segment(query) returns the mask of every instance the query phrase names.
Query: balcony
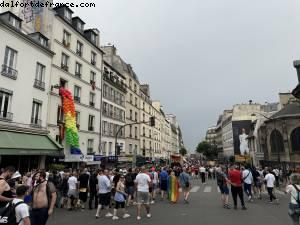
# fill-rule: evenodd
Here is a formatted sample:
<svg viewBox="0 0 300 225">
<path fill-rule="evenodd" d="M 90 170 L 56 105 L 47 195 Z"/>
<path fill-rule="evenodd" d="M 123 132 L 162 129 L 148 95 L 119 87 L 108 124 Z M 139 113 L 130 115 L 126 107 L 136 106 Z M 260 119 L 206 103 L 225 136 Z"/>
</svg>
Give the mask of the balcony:
<svg viewBox="0 0 300 225">
<path fill-rule="evenodd" d="M 40 119 L 36 118 L 31 118 L 31 126 L 36 127 L 41 127 L 42 125 L 42 121 Z"/>
<path fill-rule="evenodd" d="M 79 104 L 80 102 L 80 97 L 78 96 L 74 96 L 74 101 L 78 102 Z"/>
<path fill-rule="evenodd" d="M 68 66 L 65 64 L 61 64 L 61 68 L 67 72 L 68 72 Z"/>
<path fill-rule="evenodd" d="M 95 103 L 94 102 L 90 102 L 89 104 L 91 107 L 95 107 Z"/>
<path fill-rule="evenodd" d="M 94 155 L 95 153 L 93 149 L 94 148 L 87 148 L 87 154 L 90 155 Z"/>
<path fill-rule="evenodd" d="M 45 82 L 44 82 L 40 80 L 35 79 L 34 83 L 34 87 L 44 91 L 45 89 Z"/>
<path fill-rule="evenodd" d="M 77 49 L 76 54 L 81 57 L 82 57 L 82 51 L 78 50 Z"/>
<path fill-rule="evenodd" d="M 94 65 L 96 65 L 96 61 L 95 60 L 91 60 L 91 64 Z"/>
<path fill-rule="evenodd" d="M 64 47 L 69 48 L 70 46 L 70 42 L 68 42 L 65 40 L 63 40 L 63 43 Z"/>
<path fill-rule="evenodd" d="M 2 67 L 1 73 L 2 75 L 12 79 L 16 80 L 17 78 L 18 71 L 8 66 L 3 64 Z"/>
<path fill-rule="evenodd" d="M 14 114 L 6 111 L 0 111 L 0 120 L 3 120 L 12 121 L 13 115 Z"/>
<path fill-rule="evenodd" d="M 94 127 L 93 126 L 89 126 L 88 129 L 90 131 L 94 131 Z"/>
<path fill-rule="evenodd" d="M 77 72 L 75 72 L 75 76 L 79 78 L 81 78 L 81 73 Z"/>
</svg>

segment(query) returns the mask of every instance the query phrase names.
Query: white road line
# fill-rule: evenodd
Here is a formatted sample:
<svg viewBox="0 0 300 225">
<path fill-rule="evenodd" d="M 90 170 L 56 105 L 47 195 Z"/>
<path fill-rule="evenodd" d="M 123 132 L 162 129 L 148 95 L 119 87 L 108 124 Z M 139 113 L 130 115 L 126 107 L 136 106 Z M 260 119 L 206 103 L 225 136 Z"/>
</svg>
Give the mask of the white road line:
<svg viewBox="0 0 300 225">
<path fill-rule="evenodd" d="M 285 193 L 279 190 L 276 190 L 275 194 L 276 193 L 281 195 L 285 195 Z"/>
<path fill-rule="evenodd" d="M 219 187 L 217 187 L 218 193 L 220 193 L 221 192 Z"/>
<path fill-rule="evenodd" d="M 212 187 L 211 186 L 207 186 L 204 188 L 204 192 L 207 193 L 212 191 Z"/>
<path fill-rule="evenodd" d="M 193 193 L 197 192 L 200 188 L 200 186 L 196 186 L 192 187 L 193 188 L 189 191 L 192 193 Z"/>
</svg>

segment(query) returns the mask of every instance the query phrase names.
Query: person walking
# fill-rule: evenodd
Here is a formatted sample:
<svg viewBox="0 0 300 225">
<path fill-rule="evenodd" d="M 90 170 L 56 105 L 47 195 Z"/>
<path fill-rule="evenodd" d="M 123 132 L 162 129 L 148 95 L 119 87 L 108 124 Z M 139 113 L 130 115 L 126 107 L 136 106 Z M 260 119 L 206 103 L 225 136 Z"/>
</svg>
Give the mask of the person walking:
<svg viewBox="0 0 300 225">
<path fill-rule="evenodd" d="M 286 188 L 285 192 L 291 196 L 290 200 L 288 213 L 292 220 L 294 225 L 299 225 L 300 210 L 300 174 L 299 174 L 293 173 L 295 174 L 291 174 L 290 179 L 290 184 L 286 186 Z"/>
<path fill-rule="evenodd" d="M 180 186 L 181 186 L 183 194 L 184 199 L 184 203 L 187 204 L 189 203 L 188 198 L 190 194 L 191 184 L 191 180 L 190 176 L 187 172 L 187 169 L 185 168 L 183 168 L 183 170 L 179 177 Z"/>
<path fill-rule="evenodd" d="M 155 167 L 152 167 L 151 169 L 150 176 L 152 177 L 150 177 L 152 181 L 152 189 L 151 200 L 151 204 L 154 204 L 155 203 L 156 193 L 158 188 L 159 182 L 158 174 L 155 169 Z"/>
<path fill-rule="evenodd" d="M 229 190 L 228 185 L 227 183 L 229 182 L 227 173 L 226 172 L 226 168 L 223 166 L 221 166 L 216 172 L 217 184 L 221 193 L 221 200 L 225 209 L 230 209 L 229 202 Z"/>
<path fill-rule="evenodd" d="M 245 192 L 248 197 L 248 201 L 253 201 L 252 190 L 253 176 L 249 166 L 246 166 L 244 170 L 242 171 L 242 175 L 244 187 L 244 190 Z"/>
<path fill-rule="evenodd" d="M 242 179 L 242 173 L 239 169 L 238 171 L 238 166 L 232 165 L 229 172 L 229 180 L 231 184 L 231 191 L 234 203 L 234 208 L 236 211 L 237 207 L 237 197 L 238 195 L 242 206 L 242 210 L 246 210 L 247 209 L 245 206 L 243 194 Z"/>
<path fill-rule="evenodd" d="M 202 182 L 202 184 L 205 184 L 206 178 L 206 169 L 202 164 L 200 168 L 201 169 L 199 169 Z"/>
<path fill-rule="evenodd" d="M 118 182 L 117 181 L 116 188 L 116 192 L 114 197 L 115 203 L 115 207 L 113 215 L 112 220 L 116 220 L 119 219 L 118 214 L 117 216 L 118 209 L 122 209 L 123 213 L 123 217 L 124 219 L 130 217 L 130 216 L 126 211 L 125 206 L 126 202 L 126 198 L 127 194 L 125 192 L 125 179 L 124 175 L 121 175 Z"/>
<path fill-rule="evenodd" d="M 9 179 L 11 179 L 11 178 L 15 172 L 15 168 L 13 167 L 6 167 L 3 171 L 3 172 L 0 176 L 0 207 L 5 207 L 9 201 L 12 201 L 13 199 L 11 188 L 9 184 L 8 183 Z"/>
<path fill-rule="evenodd" d="M 33 188 L 32 193 L 32 209 L 30 217 L 32 225 L 45 225 L 47 221 L 49 216 L 53 215 L 53 210 L 56 202 L 56 198 L 57 198 L 55 186 L 50 182 L 46 180 L 46 173 L 43 171 L 37 173 L 35 177 L 37 182 L 37 185 Z"/>
<path fill-rule="evenodd" d="M 109 178 L 108 177 L 108 170 L 100 170 L 99 174 L 97 178 L 98 180 L 98 184 L 99 202 L 96 214 L 95 216 L 97 220 L 100 216 L 100 211 L 103 210 L 103 211 L 106 210 L 107 212 L 105 216 L 106 217 L 111 217 L 114 215 L 109 212 L 109 207 L 111 200 L 111 182 Z"/>
<path fill-rule="evenodd" d="M 175 175 L 175 172 L 172 171 L 170 176 L 168 178 L 168 191 L 169 199 L 171 202 L 172 203 L 177 203 L 179 195 L 179 184 L 177 179 Z"/>
<path fill-rule="evenodd" d="M 130 206 L 132 200 L 134 195 L 134 187 L 135 183 L 134 185 L 135 176 L 132 172 L 132 168 L 130 168 L 129 167 L 128 172 L 125 177 L 125 192 L 126 192 L 128 196 L 127 201 L 127 206 Z"/>
<path fill-rule="evenodd" d="M 267 172 L 267 173 L 264 179 L 266 182 L 267 190 L 270 198 L 269 203 L 273 203 L 273 200 L 276 200 L 277 204 L 279 202 L 278 198 L 273 194 L 274 187 L 275 185 L 276 179 L 274 175 L 271 170 L 270 168 Z"/>
<path fill-rule="evenodd" d="M 78 206 L 82 208 L 80 209 L 85 209 L 85 205 L 87 200 L 88 195 L 89 177 L 88 171 L 86 167 L 80 175 L 78 180 L 79 182 L 79 199 Z"/>
<path fill-rule="evenodd" d="M 141 172 L 136 176 L 135 183 L 137 187 L 137 220 L 140 220 L 141 218 L 141 206 L 144 205 L 147 213 L 147 217 L 149 218 L 151 217 L 150 208 L 150 204 L 149 199 L 150 197 L 149 192 L 149 188 L 151 184 L 151 180 L 150 176 L 146 173 L 146 171 L 145 167 L 141 167 Z"/>
<path fill-rule="evenodd" d="M 77 173 L 75 172 L 73 172 L 71 176 L 68 179 L 68 210 L 72 210 L 76 208 L 78 197 L 78 184 Z"/>
<path fill-rule="evenodd" d="M 166 170 L 166 168 L 163 168 L 160 174 L 159 179 L 160 177 L 160 182 L 161 196 L 161 200 L 164 200 L 165 196 L 165 193 L 166 195 L 168 189 L 167 184 L 168 174 Z"/>
<path fill-rule="evenodd" d="M 97 175 L 98 173 L 96 171 L 90 176 L 89 183 L 89 195 L 90 193 L 89 200 L 89 209 L 91 210 L 93 209 L 92 204 L 94 200 L 94 205 L 96 210 L 98 206 L 98 199 L 97 186 L 98 182 Z"/>
</svg>

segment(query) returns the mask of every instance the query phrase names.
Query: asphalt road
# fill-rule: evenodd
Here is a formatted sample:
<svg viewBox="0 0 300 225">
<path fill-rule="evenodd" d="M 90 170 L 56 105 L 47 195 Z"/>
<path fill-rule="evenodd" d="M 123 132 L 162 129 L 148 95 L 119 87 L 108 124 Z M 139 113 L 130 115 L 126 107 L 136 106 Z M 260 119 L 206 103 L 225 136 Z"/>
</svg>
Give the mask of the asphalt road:
<svg viewBox="0 0 300 225">
<path fill-rule="evenodd" d="M 131 218 L 114 221 L 108 218 L 103 218 L 95 219 L 95 210 L 73 211 L 70 212 L 66 210 L 57 209 L 54 214 L 49 220 L 48 225 L 81 225 L 116 224 L 124 225 L 131 224 L 168 225 L 226 225 L 287 225 L 292 224 L 291 220 L 287 214 L 288 196 L 279 191 L 277 195 L 280 199 L 280 205 L 273 205 L 268 203 L 268 197 L 265 193 L 262 200 L 256 200 L 252 203 L 246 203 L 247 210 L 243 212 L 240 208 L 237 210 L 233 210 L 223 209 L 220 203 L 220 194 L 214 181 L 209 181 L 206 185 L 202 185 L 199 180 L 194 182 L 190 199 L 190 204 L 187 205 L 183 204 L 182 197 L 177 204 L 171 204 L 166 201 L 164 202 L 159 201 L 152 205 L 151 204 L 152 218 L 146 218 L 145 212 L 142 216 L 142 220 L 138 221 L 136 219 L 136 210 L 134 206 L 131 206 L 128 210 Z"/>
</svg>

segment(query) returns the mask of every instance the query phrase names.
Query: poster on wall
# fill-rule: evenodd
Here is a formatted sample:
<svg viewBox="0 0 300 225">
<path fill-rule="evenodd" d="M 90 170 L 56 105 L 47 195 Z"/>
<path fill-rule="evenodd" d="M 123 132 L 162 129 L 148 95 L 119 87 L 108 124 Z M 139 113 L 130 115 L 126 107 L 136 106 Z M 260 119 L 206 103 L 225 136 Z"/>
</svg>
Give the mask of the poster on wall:
<svg viewBox="0 0 300 225">
<path fill-rule="evenodd" d="M 248 143 L 248 139 L 247 139 L 250 132 L 252 121 L 250 120 L 245 120 L 241 121 L 232 121 L 233 136 L 234 146 L 234 154 L 237 155 L 248 155 L 249 153 Z"/>
</svg>

